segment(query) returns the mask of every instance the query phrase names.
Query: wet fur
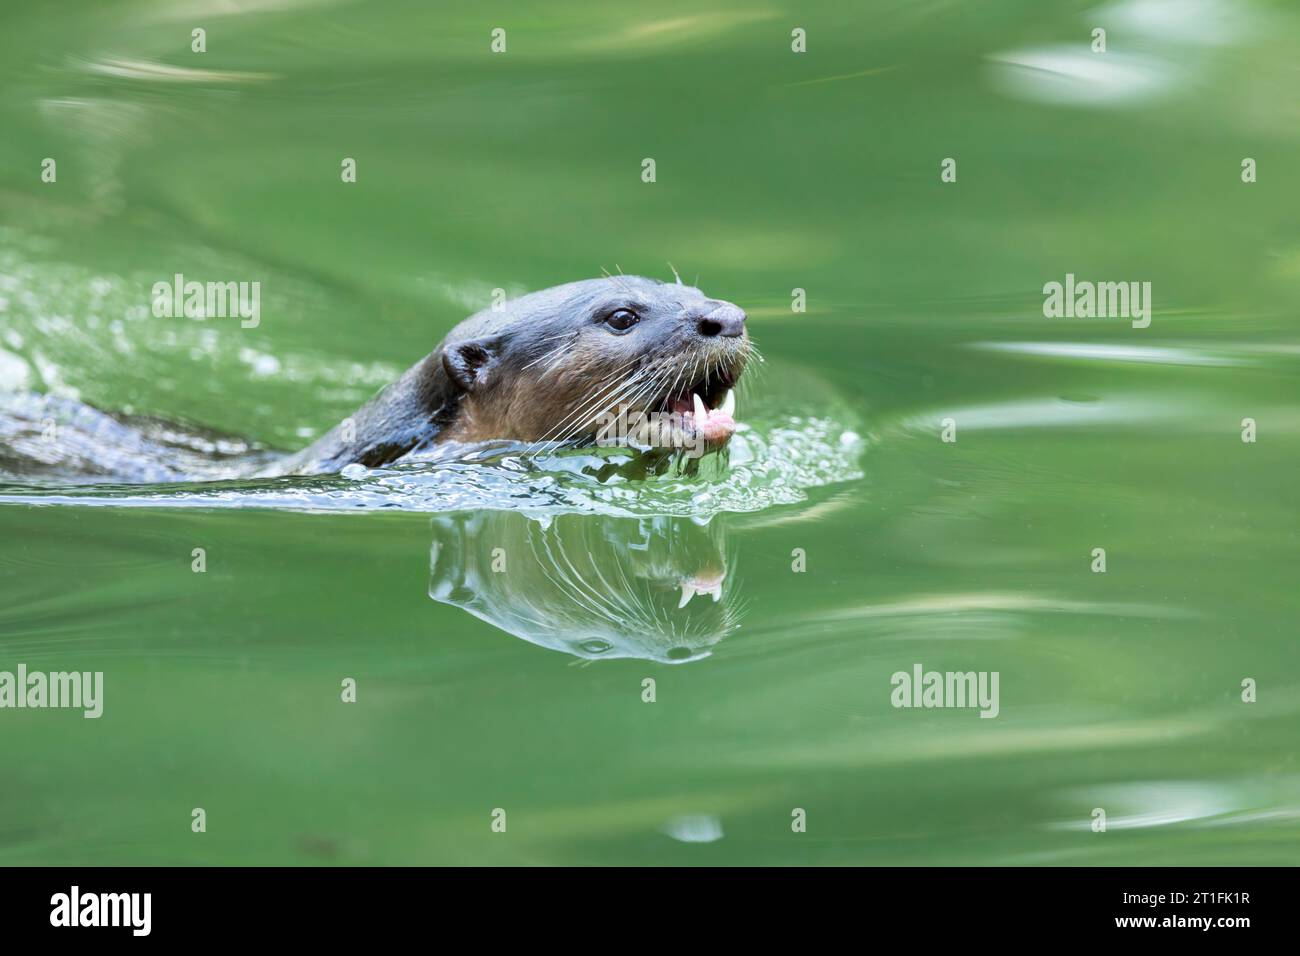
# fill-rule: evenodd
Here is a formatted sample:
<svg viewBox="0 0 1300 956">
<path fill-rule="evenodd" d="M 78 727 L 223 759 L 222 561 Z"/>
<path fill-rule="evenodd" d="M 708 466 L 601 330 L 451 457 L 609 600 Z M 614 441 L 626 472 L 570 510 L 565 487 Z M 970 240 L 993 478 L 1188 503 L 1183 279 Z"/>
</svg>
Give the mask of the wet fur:
<svg viewBox="0 0 1300 956">
<path fill-rule="evenodd" d="M 734 305 L 709 298 L 696 288 L 628 275 L 572 283 L 533 293 L 505 304 L 501 311 L 485 310 L 457 325 L 434 351 L 350 417 L 353 440 L 346 440 L 344 422 L 308 448 L 262 474 L 308 474 L 336 471 L 353 462 L 376 467 L 443 441 L 474 442 L 509 439 L 545 445 L 578 442 L 592 438 L 599 414 L 624 402 L 633 410 L 661 408 L 673 390 L 689 387 L 693 375 L 715 388 L 737 380 L 748 355 L 748 335 L 706 338 L 697 332 L 701 319 Z M 626 334 L 612 334 L 601 319 L 618 308 L 633 308 L 643 319 Z"/>
</svg>

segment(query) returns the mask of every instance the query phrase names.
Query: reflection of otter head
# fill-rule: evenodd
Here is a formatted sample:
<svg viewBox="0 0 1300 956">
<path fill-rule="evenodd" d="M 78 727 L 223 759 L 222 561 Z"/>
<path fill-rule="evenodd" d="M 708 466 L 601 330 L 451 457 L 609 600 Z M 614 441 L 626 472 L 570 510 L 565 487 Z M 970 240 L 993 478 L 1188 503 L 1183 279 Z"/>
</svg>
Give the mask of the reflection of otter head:
<svg viewBox="0 0 1300 956">
<path fill-rule="evenodd" d="M 676 663 L 707 657 L 712 646 L 737 626 L 734 588 L 722 551 L 722 532 L 718 521 L 704 528 L 685 518 L 615 518 L 593 515 L 563 515 L 542 522 L 513 511 L 446 514 L 434 518 L 429 596 L 441 602 L 459 606 L 496 627 L 532 643 L 586 658 L 634 658 Z"/>
<path fill-rule="evenodd" d="M 524 296 L 470 318 L 451 331 L 441 348 L 445 372 L 463 391 L 458 420 L 444 437 L 467 442 L 498 438 L 557 442 L 594 439 L 606 411 L 623 407 L 627 413 L 677 412 L 712 440 L 724 442 L 734 428 L 728 396 L 745 367 L 750 348 L 743 310 L 728 302 L 709 298 L 697 288 L 632 276 L 618 276 L 571 283 Z"/>
</svg>

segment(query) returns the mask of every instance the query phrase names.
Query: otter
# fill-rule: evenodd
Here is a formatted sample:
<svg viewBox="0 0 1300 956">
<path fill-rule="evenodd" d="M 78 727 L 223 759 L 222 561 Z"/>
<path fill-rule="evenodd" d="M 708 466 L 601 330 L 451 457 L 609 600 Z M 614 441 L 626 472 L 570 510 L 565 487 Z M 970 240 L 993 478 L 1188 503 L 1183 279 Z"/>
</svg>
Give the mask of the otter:
<svg viewBox="0 0 1300 956">
<path fill-rule="evenodd" d="M 653 411 L 677 416 L 677 443 L 700 435 L 711 448 L 723 445 L 735 429 L 733 389 L 743 371 L 750 349 L 745 312 L 732 303 L 708 297 L 696 287 L 622 275 L 570 283 L 530 294 L 476 314 L 457 325 L 433 351 L 368 403 L 302 452 L 266 470 L 265 474 L 311 474 L 337 471 L 352 462 L 375 468 L 447 440 L 468 443 L 507 438 L 545 447 L 592 442 L 609 422 L 610 409 L 621 409 L 633 420 Z"/>
<path fill-rule="evenodd" d="M 709 297 L 695 286 L 620 275 L 573 282 L 529 294 L 475 314 L 454 327 L 436 348 L 317 441 L 294 455 L 271 455 L 228 436 L 202 435 L 152 422 L 147 432 L 136 421 L 45 396 L 8 397 L 0 409 L 0 470 L 25 477 L 56 473 L 63 478 L 93 475 L 95 480 L 156 481 L 262 478 L 335 473 L 352 464 L 376 468 L 441 444 L 512 440 L 543 450 L 598 442 L 616 410 L 632 420 L 631 440 L 645 438 L 646 416 L 660 412 L 672 421 L 671 431 L 658 437 L 679 446 L 698 441 L 707 451 L 723 447 L 735 429 L 733 391 L 751 354 L 745 312 L 733 303 Z M 205 449 L 221 449 L 206 466 L 194 459 Z"/>
</svg>

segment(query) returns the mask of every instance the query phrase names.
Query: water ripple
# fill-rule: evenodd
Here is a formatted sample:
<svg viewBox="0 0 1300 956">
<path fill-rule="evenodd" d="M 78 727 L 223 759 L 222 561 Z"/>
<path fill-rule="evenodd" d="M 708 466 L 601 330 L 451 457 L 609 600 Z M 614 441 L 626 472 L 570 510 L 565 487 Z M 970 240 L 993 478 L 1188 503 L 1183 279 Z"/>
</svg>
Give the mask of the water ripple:
<svg viewBox="0 0 1300 956">
<path fill-rule="evenodd" d="M 719 512 L 749 512 L 805 500 L 809 489 L 862 477 L 857 464 L 863 440 L 834 419 L 791 416 L 768 427 L 743 425 L 729 444 L 727 461 L 716 455 L 703 458 L 695 475 L 680 472 L 649 479 L 636 475 L 640 454 L 623 448 L 559 453 L 541 461 L 523 454 L 518 446 L 494 447 L 448 459 L 415 460 L 379 469 L 350 466 L 346 476 L 148 485 L 41 486 L 0 483 L 0 503 L 136 507 L 268 508 L 315 512 L 336 512 L 385 508 L 426 513 L 467 509 L 524 511 L 534 515 L 592 513 L 620 516 L 674 515 L 706 520 Z"/>
</svg>

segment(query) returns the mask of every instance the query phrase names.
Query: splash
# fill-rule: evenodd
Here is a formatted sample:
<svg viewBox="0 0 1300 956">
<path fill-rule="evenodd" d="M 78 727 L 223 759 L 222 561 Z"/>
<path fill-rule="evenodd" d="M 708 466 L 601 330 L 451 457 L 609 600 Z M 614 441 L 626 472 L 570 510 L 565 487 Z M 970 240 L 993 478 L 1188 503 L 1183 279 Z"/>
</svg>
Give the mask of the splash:
<svg viewBox="0 0 1300 956">
<path fill-rule="evenodd" d="M 865 442 L 857 433 L 832 417 L 788 416 L 767 425 L 741 425 L 725 455 L 705 456 L 693 470 L 674 468 L 665 474 L 646 476 L 640 453 L 630 449 L 574 449 L 539 458 L 525 454 L 520 446 L 500 445 L 472 450 L 458 448 L 376 469 L 350 465 L 340 475 L 144 485 L 69 485 L 0 483 L 0 503 L 132 507 L 263 508 L 329 512 L 385 508 L 421 512 L 442 512 L 469 509 L 524 511 L 536 515 L 586 513 L 625 516 L 673 515 L 704 520 L 719 512 L 749 512 L 805 500 L 810 489 L 862 477 L 857 463 Z"/>
</svg>

